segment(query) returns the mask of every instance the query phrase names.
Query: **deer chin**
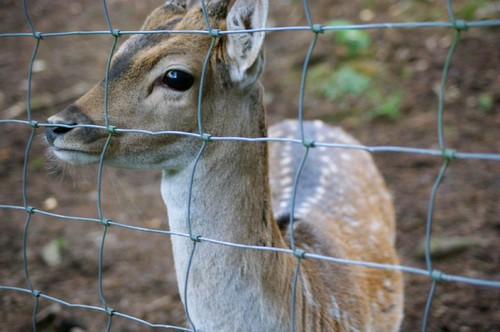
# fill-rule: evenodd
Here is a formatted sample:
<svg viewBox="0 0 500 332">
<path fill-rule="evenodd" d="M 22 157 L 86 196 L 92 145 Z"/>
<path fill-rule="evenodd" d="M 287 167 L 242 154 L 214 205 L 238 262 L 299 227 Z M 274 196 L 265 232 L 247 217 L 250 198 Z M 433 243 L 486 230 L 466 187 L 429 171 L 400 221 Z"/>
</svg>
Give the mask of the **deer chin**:
<svg viewBox="0 0 500 332">
<path fill-rule="evenodd" d="M 85 151 L 80 150 L 52 147 L 51 151 L 55 157 L 62 161 L 72 164 L 77 165 L 84 165 L 95 164 L 99 163 L 101 156 L 99 153 L 93 153 Z"/>
<path fill-rule="evenodd" d="M 72 142 L 68 142 L 63 139 L 57 139 L 51 143 L 50 150 L 54 156 L 60 160 L 71 164 L 80 165 L 86 165 L 99 163 L 105 144 L 105 139 L 99 139 L 89 144 L 84 144 Z"/>
</svg>

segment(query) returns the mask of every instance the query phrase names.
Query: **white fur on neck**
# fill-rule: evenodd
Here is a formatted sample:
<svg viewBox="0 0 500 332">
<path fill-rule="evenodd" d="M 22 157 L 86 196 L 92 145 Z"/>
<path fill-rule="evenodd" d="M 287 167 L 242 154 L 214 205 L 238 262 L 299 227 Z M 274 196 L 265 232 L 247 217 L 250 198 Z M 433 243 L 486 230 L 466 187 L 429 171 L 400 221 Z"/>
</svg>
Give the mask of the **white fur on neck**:
<svg viewBox="0 0 500 332">
<path fill-rule="evenodd" d="M 284 308 L 272 303 L 278 299 L 264 288 L 263 282 L 266 264 L 262 264 L 262 260 L 271 260 L 279 256 L 269 253 L 235 248 L 198 241 L 190 270 L 187 297 L 187 306 L 190 317 L 198 331 L 272 331 L 289 330 L 289 326 L 282 326 L 282 322 L 288 320 L 284 316 L 289 312 L 273 312 L 274 308 Z M 261 232 L 257 230 L 254 234 L 248 234 L 248 227 L 252 227 L 252 223 L 262 223 L 260 212 L 251 211 L 255 220 L 250 219 L 238 202 L 244 202 L 246 185 L 224 186 L 214 187 L 216 180 L 205 173 L 205 169 L 211 169 L 201 161 L 196 170 L 190 217 L 193 235 L 238 243 L 253 243 Z M 187 214 L 189 183 L 192 167 L 187 168 L 173 175 L 165 172 L 162 179 L 162 195 L 168 210 L 170 230 L 174 232 L 188 233 Z M 177 278 L 181 298 L 185 304 L 184 293 L 186 284 L 185 279 L 193 243 L 191 239 L 185 237 L 173 236 L 172 241 Z M 242 322 L 249 322 L 249 326 L 241 326 Z M 224 174 L 216 174 L 215 176 L 224 178 Z M 223 171 L 231 173 L 226 167 Z M 240 193 L 235 192 L 239 187 Z"/>
</svg>

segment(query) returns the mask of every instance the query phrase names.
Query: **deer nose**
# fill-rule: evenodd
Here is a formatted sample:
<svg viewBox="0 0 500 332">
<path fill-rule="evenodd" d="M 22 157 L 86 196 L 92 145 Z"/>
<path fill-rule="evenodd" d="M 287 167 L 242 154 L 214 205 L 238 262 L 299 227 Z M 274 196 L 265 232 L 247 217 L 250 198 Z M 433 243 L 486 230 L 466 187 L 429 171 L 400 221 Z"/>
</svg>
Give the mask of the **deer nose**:
<svg viewBox="0 0 500 332">
<path fill-rule="evenodd" d="M 50 124 L 45 128 L 45 136 L 48 143 L 52 145 L 57 138 L 63 136 L 67 133 L 74 129 L 74 127 L 67 127 L 70 126 L 75 126 L 77 123 L 70 121 L 66 121 L 56 118 L 58 117 L 53 116 L 46 121 Z"/>
</svg>

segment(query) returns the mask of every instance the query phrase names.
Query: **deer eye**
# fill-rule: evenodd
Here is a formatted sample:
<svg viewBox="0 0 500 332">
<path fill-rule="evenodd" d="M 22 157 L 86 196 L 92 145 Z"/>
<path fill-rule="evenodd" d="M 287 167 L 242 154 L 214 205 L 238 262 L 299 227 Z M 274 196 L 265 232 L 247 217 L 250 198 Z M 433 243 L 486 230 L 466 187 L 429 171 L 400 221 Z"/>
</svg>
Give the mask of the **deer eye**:
<svg viewBox="0 0 500 332">
<path fill-rule="evenodd" d="M 191 88 L 194 82 L 194 79 L 192 75 L 186 72 L 179 70 L 170 70 L 166 72 L 163 78 L 163 83 L 169 87 L 175 90 L 180 91 L 185 91 Z"/>
</svg>

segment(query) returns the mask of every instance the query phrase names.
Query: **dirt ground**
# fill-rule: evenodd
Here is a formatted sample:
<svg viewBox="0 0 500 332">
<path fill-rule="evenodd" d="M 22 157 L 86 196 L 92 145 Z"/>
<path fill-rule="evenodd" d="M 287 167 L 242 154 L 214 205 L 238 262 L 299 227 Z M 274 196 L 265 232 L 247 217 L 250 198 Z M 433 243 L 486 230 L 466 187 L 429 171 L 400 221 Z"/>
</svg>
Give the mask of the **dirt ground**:
<svg viewBox="0 0 500 332">
<path fill-rule="evenodd" d="M 383 75 L 377 77 L 376 85 L 384 92 L 401 91 L 403 97 L 396 117 L 378 116 L 361 111 L 366 104 L 360 95 L 347 103 L 353 107 L 348 109 L 317 92 L 312 81 L 305 100 L 305 118 L 325 120 L 342 126 L 366 144 L 437 148 L 437 92 L 447 51 L 453 35 L 451 29 L 427 28 L 423 29 L 380 29 L 367 31 L 373 43 L 367 52 L 363 65 L 383 69 Z M 434 216 L 433 235 L 439 239 L 440 247 L 433 262 L 435 268 L 446 273 L 500 281 L 500 162 L 481 160 L 453 160 L 438 191 Z M 445 103 L 444 128 L 446 146 L 462 152 L 500 153 L 500 27 L 463 31 L 451 64 Z M 104 254 L 103 287 L 109 306 L 117 310 L 154 323 L 182 325 L 186 317 L 179 300 L 168 237 L 112 227 L 107 232 Z M 98 255 L 103 226 L 92 223 L 45 217 L 37 214 L 32 217 L 27 240 L 28 271 L 34 287 L 46 294 L 69 302 L 100 306 L 97 282 Z M 44 37 L 36 58 L 32 86 L 32 118 L 41 122 L 68 104 L 92 84 L 104 76 L 105 64 L 112 42 L 109 36 Z M 375 153 L 375 158 L 393 194 L 397 212 L 398 232 L 397 246 L 403 265 L 426 268 L 417 246 L 423 241 L 430 192 L 443 160 L 437 157 L 397 153 Z M 46 156 L 42 130 L 37 130 L 35 140 L 29 152 L 26 184 L 28 205 L 63 215 L 97 217 L 96 169 L 92 168 L 53 167 Z M 127 224 L 160 229 L 168 229 L 159 189 L 160 173 L 106 169 L 102 187 L 102 207 L 105 217 Z M 437 285 L 427 331 L 500 331 L 500 289 L 444 282 Z M 271 123 L 297 116 L 299 77 L 305 54 L 312 36 L 310 32 L 276 32 L 267 35 L 267 65 L 263 80 L 267 93 L 266 101 Z M 444 1 L 351 0 L 345 1 L 318 0 L 310 2 L 314 21 L 324 23 L 333 19 L 347 19 L 356 23 L 448 20 Z M 28 65 L 34 45 L 34 38 L 9 38 L 0 38 L 0 119 L 26 119 L 25 111 Z M 100 1 L 28 0 L 29 12 L 36 30 L 44 32 L 98 30 L 107 30 Z M 0 127 L 0 205 L 23 205 L 22 182 L 24 156 L 31 127 L 4 122 Z M 0 285 L 27 288 L 23 270 L 22 241 L 26 212 L 0 208 Z M 87 310 L 63 307 L 42 299 L 39 307 L 40 331 L 70 331 L 71 326 L 79 326 L 88 331 L 106 330 L 107 315 Z M 31 331 L 33 300 L 32 295 L 2 290 L 0 294 L 0 331 Z M 402 331 L 420 331 L 430 281 L 425 277 L 405 274 L 406 304 Z M 137 30 L 149 11 L 162 1 L 110 1 L 108 5 L 113 26 L 122 30 Z M 302 1 L 276 0 L 271 3 L 269 25 L 274 26 L 306 25 Z M 3 0 L 0 4 L 0 33 L 30 31 L 22 13 L 21 1 Z M 346 50 L 334 43 L 331 33 L 320 37 L 310 65 L 341 66 Z M 500 13 L 496 1 L 453 1 L 455 11 L 470 19 L 499 19 Z M 147 331 L 146 326 L 114 316 L 111 331 Z"/>
</svg>

